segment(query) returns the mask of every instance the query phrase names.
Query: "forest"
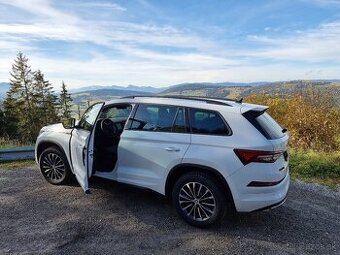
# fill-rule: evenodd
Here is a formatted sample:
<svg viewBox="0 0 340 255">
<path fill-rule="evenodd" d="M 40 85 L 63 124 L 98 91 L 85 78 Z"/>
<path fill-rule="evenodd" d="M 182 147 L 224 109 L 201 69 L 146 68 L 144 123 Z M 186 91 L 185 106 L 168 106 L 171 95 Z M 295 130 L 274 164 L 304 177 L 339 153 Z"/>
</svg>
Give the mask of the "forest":
<svg viewBox="0 0 340 255">
<path fill-rule="evenodd" d="M 29 64 L 29 60 L 23 53 L 19 52 L 12 66 L 12 70 L 10 73 L 10 87 L 3 102 L 0 101 L 0 147 L 4 147 L 8 144 L 23 145 L 34 143 L 40 129 L 44 126 L 62 121 L 71 117 L 72 98 L 66 87 L 66 83 L 62 82 L 61 87 L 61 91 L 59 95 L 56 94 L 50 82 L 46 80 L 42 71 L 38 70 L 32 71 Z"/>
</svg>

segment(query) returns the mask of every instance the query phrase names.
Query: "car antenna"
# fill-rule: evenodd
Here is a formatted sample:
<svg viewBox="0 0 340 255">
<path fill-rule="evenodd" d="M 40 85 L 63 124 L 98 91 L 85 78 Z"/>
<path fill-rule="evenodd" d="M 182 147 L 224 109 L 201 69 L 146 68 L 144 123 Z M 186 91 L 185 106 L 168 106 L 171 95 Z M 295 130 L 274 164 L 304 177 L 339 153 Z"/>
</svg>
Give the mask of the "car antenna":
<svg viewBox="0 0 340 255">
<path fill-rule="evenodd" d="M 240 99 L 235 102 L 239 103 L 242 103 L 243 101 L 243 97 L 240 98 Z"/>
</svg>

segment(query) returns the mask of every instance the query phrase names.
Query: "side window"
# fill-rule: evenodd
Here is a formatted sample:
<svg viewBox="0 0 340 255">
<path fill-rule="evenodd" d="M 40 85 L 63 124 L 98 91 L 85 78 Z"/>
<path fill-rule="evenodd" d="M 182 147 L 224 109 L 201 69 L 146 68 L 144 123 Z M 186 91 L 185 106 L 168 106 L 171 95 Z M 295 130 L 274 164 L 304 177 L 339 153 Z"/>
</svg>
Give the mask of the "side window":
<svg viewBox="0 0 340 255">
<path fill-rule="evenodd" d="M 191 130 L 193 134 L 197 134 L 218 135 L 227 135 L 231 134 L 229 129 L 221 117 L 217 112 L 207 110 L 197 109 L 190 109 L 190 118 Z"/>
<path fill-rule="evenodd" d="M 113 121 L 126 120 L 129 116 L 130 113 L 132 109 L 132 106 L 130 105 L 112 105 L 114 106 L 110 106 L 102 110 L 102 111 L 99 118 L 101 119 L 108 118 L 112 119 Z"/>
<path fill-rule="evenodd" d="M 178 108 L 177 114 L 172 128 L 172 132 L 183 133 L 185 133 L 187 131 L 186 128 L 185 113 L 184 108 Z"/>
<path fill-rule="evenodd" d="M 184 109 L 176 106 L 156 105 L 146 105 L 140 104 L 138 108 L 132 121 L 130 129 L 135 130 L 151 131 L 160 132 L 185 132 L 185 124 Z"/>
<path fill-rule="evenodd" d="M 104 103 L 98 103 L 89 107 L 83 115 L 79 122 L 78 127 L 79 128 L 86 130 L 91 131 L 94 124 L 97 118 L 99 112 L 103 104 Z"/>
</svg>

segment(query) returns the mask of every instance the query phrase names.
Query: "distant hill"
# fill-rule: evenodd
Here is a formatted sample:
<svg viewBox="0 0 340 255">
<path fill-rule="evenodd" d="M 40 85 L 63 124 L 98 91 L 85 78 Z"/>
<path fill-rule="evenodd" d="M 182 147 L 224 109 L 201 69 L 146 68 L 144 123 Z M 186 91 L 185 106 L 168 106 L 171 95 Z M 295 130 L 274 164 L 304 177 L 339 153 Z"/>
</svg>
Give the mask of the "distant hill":
<svg viewBox="0 0 340 255">
<path fill-rule="evenodd" d="M 263 85 L 268 83 L 269 82 L 264 82 L 244 83 L 229 82 L 217 83 L 209 83 L 204 82 L 200 83 L 185 83 L 171 86 L 164 90 L 159 93 L 164 94 L 166 94 L 178 92 L 188 91 L 192 90 L 209 89 L 216 89 L 238 87 L 249 87 Z"/>
<path fill-rule="evenodd" d="M 282 96 L 285 95 L 292 95 L 297 93 L 310 87 L 316 88 L 330 92 L 333 92 L 336 97 L 340 97 L 340 82 L 327 81 L 323 80 L 318 81 L 312 80 L 314 81 L 304 80 L 294 80 L 292 81 L 274 82 L 255 87 L 253 87 L 249 90 L 243 92 L 240 96 L 244 97 L 250 94 L 266 94 Z"/>
<path fill-rule="evenodd" d="M 234 99 L 238 99 L 242 97 L 245 97 L 251 94 L 264 94 L 282 96 L 295 94 L 309 87 L 318 88 L 332 93 L 340 105 L 340 83 L 336 80 L 313 80 L 311 81 L 297 80 L 295 81 L 290 81 L 270 82 L 258 83 L 255 85 L 251 86 L 252 83 L 239 85 L 237 83 L 232 86 L 222 86 L 218 84 L 203 83 L 191 84 L 182 84 L 170 87 L 159 94 L 164 95 L 175 95 L 219 97 L 224 97 Z"/>
<path fill-rule="evenodd" d="M 340 80 L 332 80 L 301 80 L 289 81 L 267 82 L 239 83 L 232 82 L 210 83 L 205 82 L 199 83 L 186 83 L 174 85 L 163 88 L 158 88 L 150 86 L 137 86 L 133 85 L 125 86 L 119 86 L 115 85 L 109 86 L 97 86 L 99 85 L 88 86 L 76 89 L 70 89 L 75 104 L 87 105 L 88 101 L 92 102 L 99 101 L 107 101 L 117 97 L 133 95 L 151 95 L 155 94 L 160 95 L 184 95 L 216 97 L 225 97 L 233 99 L 238 99 L 242 97 L 245 97 L 253 93 L 257 94 L 284 95 L 288 95 L 296 93 L 310 86 L 312 86 L 329 91 L 334 94 L 340 105 Z M 0 85 L 0 99 L 6 95 L 6 92 L 9 88 L 9 83 L 2 82 Z"/>
<path fill-rule="evenodd" d="M 158 88 L 150 86 L 143 86 L 129 85 L 125 87 L 123 86 L 114 85 L 108 86 L 96 85 L 92 85 L 94 86 L 87 86 L 75 89 L 70 89 L 70 92 L 75 93 L 87 91 L 90 91 L 104 89 L 112 89 L 128 91 L 132 91 L 136 92 L 138 91 L 152 93 L 157 93 L 165 89 L 163 88 Z"/>
<path fill-rule="evenodd" d="M 100 101 L 106 101 L 119 97 L 135 95 L 151 95 L 154 93 L 140 91 L 130 90 L 115 89 L 109 88 L 100 88 L 102 89 L 97 89 L 71 93 L 73 100 L 74 104 L 81 104 L 86 103 L 89 99 L 91 102 Z"/>
</svg>

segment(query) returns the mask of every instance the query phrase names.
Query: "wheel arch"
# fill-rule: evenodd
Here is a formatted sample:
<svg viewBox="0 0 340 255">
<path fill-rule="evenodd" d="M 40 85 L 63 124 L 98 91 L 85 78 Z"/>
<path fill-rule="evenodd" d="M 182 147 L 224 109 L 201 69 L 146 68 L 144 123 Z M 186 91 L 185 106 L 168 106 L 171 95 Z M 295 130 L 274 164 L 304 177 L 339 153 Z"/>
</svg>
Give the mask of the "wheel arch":
<svg viewBox="0 0 340 255">
<path fill-rule="evenodd" d="M 169 173 L 165 184 L 165 195 L 167 198 L 171 198 L 172 193 L 172 189 L 176 181 L 183 175 L 190 172 L 201 172 L 205 173 L 209 175 L 221 184 L 227 197 L 228 201 L 230 201 L 234 209 L 235 207 L 233 197 L 231 191 L 227 182 L 221 173 L 217 170 L 213 168 L 207 166 L 195 164 L 190 164 L 186 163 L 184 164 L 180 164 L 172 168 Z"/>
<path fill-rule="evenodd" d="M 67 154 L 65 152 L 64 148 L 59 144 L 55 142 L 51 141 L 42 141 L 37 145 L 36 154 L 37 161 L 39 161 L 40 156 L 44 150 L 46 150 L 47 148 L 54 147 L 61 151 L 60 152 L 64 154 L 69 161 L 69 158 Z"/>
</svg>

